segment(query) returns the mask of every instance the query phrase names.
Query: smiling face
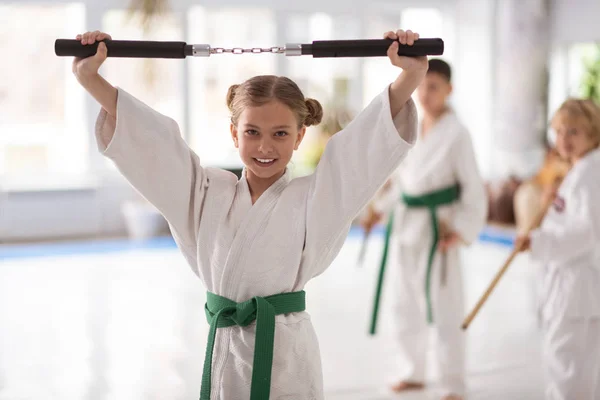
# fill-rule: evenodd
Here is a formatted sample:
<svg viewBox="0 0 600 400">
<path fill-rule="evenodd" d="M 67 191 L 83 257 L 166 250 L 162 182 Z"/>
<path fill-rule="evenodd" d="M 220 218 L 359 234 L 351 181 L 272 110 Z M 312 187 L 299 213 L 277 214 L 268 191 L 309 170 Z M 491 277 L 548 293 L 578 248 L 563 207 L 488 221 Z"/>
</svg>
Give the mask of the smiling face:
<svg viewBox="0 0 600 400">
<path fill-rule="evenodd" d="M 600 140 L 600 125 L 600 117 L 597 109 L 581 100 L 568 100 L 555 115 L 552 121 L 552 127 L 556 135 L 556 149 L 562 158 L 572 162 L 576 162 L 592 150 L 598 147 Z"/>
<path fill-rule="evenodd" d="M 300 124 L 292 110 L 284 104 L 275 99 L 265 104 L 258 106 L 245 108 L 239 117 L 237 125 L 231 124 L 231 133 L 234 144 L 239 150 L 240 156 L 249 173 L 260 179 L 276 180 L 283 174 L 295 150 L 297 150 L 304 136 L 306 128 Z"/>
<path fill-rule="evenodd" d="M 235 147 L 239 149 L 240 156 L 246 167 L 246 176 L 251 192 L 258 195 L 283 175 L 294 151 L 298 149 L 308 126 L 316 125 L 321 121 L 323 113 L 321 105 L 315 99 L 305 98 L 299 87 L 289 78 L 271 75 L 263 75 L 251 78 L 240 85 L 231 85 L 227 95 L 227 105 L 231 112 L 231 134 Z"/>
</svg>

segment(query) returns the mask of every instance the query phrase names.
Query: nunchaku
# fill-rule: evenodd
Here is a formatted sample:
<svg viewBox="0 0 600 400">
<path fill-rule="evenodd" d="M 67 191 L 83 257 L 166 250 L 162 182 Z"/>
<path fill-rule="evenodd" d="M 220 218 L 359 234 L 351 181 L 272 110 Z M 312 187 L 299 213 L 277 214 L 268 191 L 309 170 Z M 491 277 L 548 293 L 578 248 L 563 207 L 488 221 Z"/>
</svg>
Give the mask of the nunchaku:
<svg viewBox="0 0 600 400">
<path fill-rule="evenodd" d="M 188 57 L 207 57 L 218 54 L 257 54 L 261 53 L 280 54 L 287 56 L 299 56 L 310 55 L 314 58 L 352 57 L 375 57 L 386 56 L 389 47 L 394 40 L 390 39 L 334 40 L 314 41 L 308 44 L 288 44 L 284 46 L 263 48 L 259 47 L 247 48 L 232 48 L 212 47 L 208 44 L 188 44 L 182 41 L 148 41 L 126 40 L 107 40 L 101 40 L 106 44 L 108 57 L 127 58 L 148 58 L 181 59 Z M 398 55 L 411 57 L 443 55 L 444 50 L 444 41 L 439 38 L 419 38 L 413 45 L 399 44 Z M 55 44 L 55 55 L 60 56 L 69 56 L 85 58 L 95 55 L 99 42 L 83 45 L 79 40 L 71 39 L 56 39 Z"/>
</svg>

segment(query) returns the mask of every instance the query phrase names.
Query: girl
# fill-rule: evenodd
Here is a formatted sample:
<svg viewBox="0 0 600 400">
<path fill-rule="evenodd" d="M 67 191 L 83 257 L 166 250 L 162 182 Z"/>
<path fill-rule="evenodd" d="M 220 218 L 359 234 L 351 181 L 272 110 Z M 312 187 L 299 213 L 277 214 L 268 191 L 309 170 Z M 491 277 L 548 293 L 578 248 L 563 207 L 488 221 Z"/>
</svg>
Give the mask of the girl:
<svg viewBox="0 0 600 400">
<path fill-rule="evenodd" d="M 136 189 L 160 210 L 169 223 L 179 248 L 208 291 L 205 310 L 211 326 L 202 381 L 201 399 L 324 399 L 318 343 L 309 316 L 304 310 L 304 285 L 328 267 L 341 248 L 354 218 L 400 163 L 414 143 L 417 115 L 411 96 L 427 72 L 427 57 L 410 58 L 397 56 L 398 43 L 413 45 L 419 34 L 401 30 L 384 35 L 394 41 L 387 53 L 392 64 L 404 71 L 341 132 L 330 141 L 314 174 L 292 180 L 287 165 L 304 136 L 306 127 L 320 122 L 323 110 L 316 100 L 305 98 L 295 83 L 284 77 L 258 76 L 230 88 L 227 99 L 231 114 L 231 137 L 245 165 L 243 177 L 239 180 L 230 172 L 201 166 L 198 156 L 184 143 L 175 121 L 155 111 L 122 89 L 113 87 L 97 73 L 106 58 L 106 46 L 101 42 L 94 57 L 74 60 L 73 70 L 80 83 L 102 106 L 96 125 L 96 134 L 99 150 L 116 164 L 120 171 Z M 76 36 L 84 45 L 111 38 L 107 34 L 96 31 Z"/>
<path fill-rule="evenodd" d="M 527 236 L 519 236 L 516 245 L 531 252 L 531 258 L 543 265 L 542 311 L 544 338 L 543 344 L 544 364 L 547 381 L 546 399 L 560 399 L 595 400 L 600 398 L 600 207 L 600 180 L 598 176 L 600 169 L 600 109 L 590 100 L 567 99 L 552 118 L 552 126 L 556 133 L 556 148 L 562 157 L 573 165 L 555 194 L 547 200 L 548 212 L 540 227 Z"/>
</svg>

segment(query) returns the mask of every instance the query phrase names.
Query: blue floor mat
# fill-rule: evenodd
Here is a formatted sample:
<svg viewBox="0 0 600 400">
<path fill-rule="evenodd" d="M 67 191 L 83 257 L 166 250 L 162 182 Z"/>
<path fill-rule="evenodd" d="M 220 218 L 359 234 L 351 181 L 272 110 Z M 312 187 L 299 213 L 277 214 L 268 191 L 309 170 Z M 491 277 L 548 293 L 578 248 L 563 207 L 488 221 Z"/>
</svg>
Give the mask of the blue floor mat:
<svg viewBox="0 0 600 400">
<path fill-rule="evenodd" d="M 146 250 L 172 248 L 176 247 L 174 240 L 169 236 L 165 236 L 144 240 L 136 241 L 125 239 L 101 240 L 79 241 L 42 244 L 36 244 L 0 246 L 0 260 L 11 258 L 45 257 L 71 255 L 97 254 L 121 252 L 135 250 Z"/>
<path fill-rule="evenodd" d="M 72 255 L 97 254 L 111 253 L 135 250 L 146 250 L 176 248 L 174 240 L 168 236 L 136 241 L 125 239 L 99 240 L 64 242 L 41 244 L 11 245 L 0 246 L 0 260 L 19 258 L 44 257 Z M 486 227 L 481 233 L 479 237 L 480 242 L 489 243 L 512 247 L 514 242 L 514 232 L 492 227 Z M 363 237 L 363 229 L 354 226 L 347 237 L 357 239 Z M 377 226 L 372 232 L 371 236 L 384 235 L 384 226 Z"/>
</svg>

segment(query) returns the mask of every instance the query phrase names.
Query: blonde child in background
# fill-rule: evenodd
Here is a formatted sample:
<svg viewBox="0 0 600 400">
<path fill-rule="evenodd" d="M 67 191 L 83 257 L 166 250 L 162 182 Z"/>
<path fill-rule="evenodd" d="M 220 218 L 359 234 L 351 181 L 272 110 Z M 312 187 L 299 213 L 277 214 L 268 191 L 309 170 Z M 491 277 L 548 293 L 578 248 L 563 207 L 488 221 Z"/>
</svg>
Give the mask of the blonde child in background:
<svg viewBox="0 0 600 400">
<path fill-rule="evenodd" d="M 561 156 L 573 165 L 554 194 L 546 197 L 547 213 L 541 225 L 529 234 L 518 236 L 516 245 L 530 252 L 531 259 L 542 266 L 541 316 L 544 336 L 543 350 L 547 400 L 600 400 L 600 149 L 600 108 L 590 100 L 567 99 L 557 111 L 552 120 L 552 127 L 556 134 L 556 149 Z"/>
</svg>

